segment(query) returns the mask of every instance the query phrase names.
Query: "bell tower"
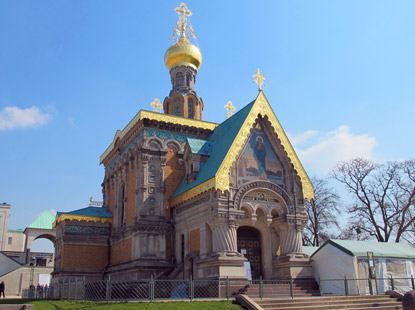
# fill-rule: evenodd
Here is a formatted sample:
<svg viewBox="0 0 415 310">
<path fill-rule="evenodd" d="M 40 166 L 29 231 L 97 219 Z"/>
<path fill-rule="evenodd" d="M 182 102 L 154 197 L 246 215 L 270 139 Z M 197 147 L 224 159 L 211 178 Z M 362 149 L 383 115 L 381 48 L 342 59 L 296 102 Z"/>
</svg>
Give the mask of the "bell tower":
<svg viewBox="0 0 415 310">
<path fill-rule="evenodd" d="M 174 10 L 178 13 L 177 23 L 174 29 L 172 40 L 179 40 L 169 48 L 165 54 L 165 64 L 170 73 L 172 86 L 169 96 L 165 98 L 163 105 L 164 113 L 199 120 L 203 120 L 203 101 L 197 94 L 194 88 L 195 85 L 197 72 L 201 65 L 202 61 L 202 55 L 200 49 L 189 41 L 190 37 L 196 38 L 190 20 L 191 12 L 183 2 L 179 7 Z"/>
</svg>

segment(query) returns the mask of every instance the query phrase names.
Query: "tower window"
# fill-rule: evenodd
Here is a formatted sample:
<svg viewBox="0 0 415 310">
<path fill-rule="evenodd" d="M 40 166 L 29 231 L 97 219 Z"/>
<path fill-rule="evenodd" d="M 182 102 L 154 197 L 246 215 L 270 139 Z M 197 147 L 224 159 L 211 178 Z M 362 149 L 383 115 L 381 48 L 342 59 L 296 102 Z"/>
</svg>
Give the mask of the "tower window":
<svg viewBox="0 0 415 310">
<path fill-rule="evenodd" d="M 181 87 L 179 86 L 183 86 L 183 74 L 180 72 L 179 71 L 176 75 L 176 86 Z"/>
<path fill-rule="evenodd" d="M 8 237 L 8 245 L 11 245 L 12 243 L 12 237 Z"/>
<path fill-rule="evenodd" d="M 193 118 L 194 116 L 193 101 L 192 97 L 191 99 L 190 97 L 188 100 L 188 116 L 189 118 Z"/>
<path fill-rule="evenodd" d="M 189 73 L 187 74 L 186 75 L 186 86 L 189 87 L 190 87 L 190 80 L 191 78 Z"/>
<path fill-rule="evenodd" d="M 181 109 L 180 105 L 181 103 L 180 98 L 176 98 L 174 102 L 174 114 L 177 116 L 181 116 Z"/>
</svg>

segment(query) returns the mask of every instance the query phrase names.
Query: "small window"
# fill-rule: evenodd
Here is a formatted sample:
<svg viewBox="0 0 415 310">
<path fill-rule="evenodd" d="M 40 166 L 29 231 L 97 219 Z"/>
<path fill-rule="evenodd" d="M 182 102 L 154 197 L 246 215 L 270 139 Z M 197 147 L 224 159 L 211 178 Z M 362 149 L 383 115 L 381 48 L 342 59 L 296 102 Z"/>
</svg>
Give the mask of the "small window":
<svg viewBox="0 0 415 310">
<path fill-rule="evenodd" d="M 150 175 L 149 177 L 149 181 L 150 183 L 154 183 L 155 181 L 155 176 L 154 175 Z"/>
<path fill-rule="evenodd" d="M 176 98 L 174 104 L 174 114 L 177 116 L 181 116 L 181 109 L 180 104 L 181 106 L 181 102 L 180 98 Z"/>
<path fill-rule="evenodd" d="M 188 116 L 189 118 L 193 118 L 194 116 L 193 101 L 192 97 L 191 99 L 190 97 L 188 100 Z"/>
<path fill-rule="evenodd" d="M 183 86 L 183 74 L 179 72 L 176 75 L 176 86 L 178 87 Z"/>
<path fill-rule="evenodd" d="M 186 86 L 189 87 L 190 87 L 190 78 L 191 80 L 190 74 L 186 74 Z"/>
<path fill-rule="evenodd" d="M 8 237 L 8 245 L 11 245 L 12 243 L 12 237 Z"/>
<path fill-rule="evenodd" d="M 154 197 L 150 197 L 149 201 L 151 205 L 152 204 L 155 204 L 155 198 Z"/>
</svg>

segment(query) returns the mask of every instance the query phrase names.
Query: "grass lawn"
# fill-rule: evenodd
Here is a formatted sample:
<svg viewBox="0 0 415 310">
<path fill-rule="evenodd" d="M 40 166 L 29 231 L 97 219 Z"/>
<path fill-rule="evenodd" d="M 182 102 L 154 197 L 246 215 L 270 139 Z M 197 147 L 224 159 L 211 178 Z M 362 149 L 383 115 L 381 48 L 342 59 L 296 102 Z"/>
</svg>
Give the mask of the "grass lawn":
<svg viewBox="0 0 415 310">
<path fill-rule="evenodd" d="M 201 309 L 206 310 L 242 310 L 243 308 L 231 301 L 210 301 L 202 302 L 204 301 L 182 302 L 163 302 L 141 303 L 113 303 L 107 304 L 104 302 L 82 301 L 66 300 L 44 300 L 40 301 L 20 299 L 1 299 L 0 304 L 32 304 L 35 306 L 35 310 L 70 310 L 74 309 L 95 310 L 108 310 L 112 309 L 117 310 L 131 309 L 148 310 L 162 310 L 169 309 L 174 310 L 178 309 L 191 310 L 197 310 Z"/>
</svg>

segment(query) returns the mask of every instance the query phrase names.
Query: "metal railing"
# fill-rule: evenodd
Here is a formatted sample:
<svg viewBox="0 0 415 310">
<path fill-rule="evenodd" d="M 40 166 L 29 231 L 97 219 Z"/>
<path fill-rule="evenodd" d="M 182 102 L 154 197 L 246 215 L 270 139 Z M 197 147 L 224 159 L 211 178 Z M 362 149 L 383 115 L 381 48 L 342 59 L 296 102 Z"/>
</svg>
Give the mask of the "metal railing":
<svg viewBox="0 0 415 310">
<path fill-rule="evenodd" d="M 388 278 L 361 278 L 357 279 L 353 278 L 335 279 L 319 279 L 319 288 L 321 296 L 328 295 L 343 295 L 347 296 L 354 295 L 378 295 L 385 294 L 387 290 L 392 290 L 404 293 L 410 290 L 415 290 L 415 281 L 413 276 L 410 278 L 405 278 L 399 277 L 393 278 L 392 276 Z"/>
<path fill-rule="evenodd" d="M 64 282 L 52 285 L 47 289 L 33 287 L 23 290 L 22 297 L 32 299 L 61 299 L 107 301 L 117 301 L 138 300 L 149 301 L 167 299 L 175 300 L 212 299 L 230 299 L 239 294 L 247 294 L 252 297 L 266 298 L 271 297 L 285 297 L 290 298 L 310 296 L 348 295 L 372 295 L 383 294 L 388 290 L 395 290 L 403 293 L 415 288 L 414 278 L 390 278 L 375 279 L 320 279 L 316 281 L 312 279 L 288 279 L 266 280 L 261 279 L 249 281 L 232 279 L 216 280 L 156 280 L 152 279 L 132 281 L 115 281 L 110 279 L 99 281 L 88 281 L 84 279 Z"/>
</svg>

